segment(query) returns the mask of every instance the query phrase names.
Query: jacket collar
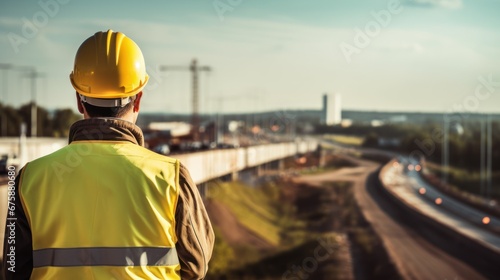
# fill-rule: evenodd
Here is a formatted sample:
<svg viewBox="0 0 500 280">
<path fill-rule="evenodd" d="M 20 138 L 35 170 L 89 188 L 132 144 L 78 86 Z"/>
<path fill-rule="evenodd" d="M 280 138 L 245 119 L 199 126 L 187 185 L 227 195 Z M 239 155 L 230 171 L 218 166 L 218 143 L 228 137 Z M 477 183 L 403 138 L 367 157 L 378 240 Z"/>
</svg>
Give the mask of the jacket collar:
<svg viewBox="0 0 500 280">
<path fill-rule="evenodd" d="M 69 134 L 69 143 L 76 141 L 90 141 L 94 140 L 121 141 L 127 141 L 144 147 L 144 138 L 141 129 L 133 123 L 121 119 L 113 118 L 91 118 L 77 121 L 71 126 Z"/>
</svg>

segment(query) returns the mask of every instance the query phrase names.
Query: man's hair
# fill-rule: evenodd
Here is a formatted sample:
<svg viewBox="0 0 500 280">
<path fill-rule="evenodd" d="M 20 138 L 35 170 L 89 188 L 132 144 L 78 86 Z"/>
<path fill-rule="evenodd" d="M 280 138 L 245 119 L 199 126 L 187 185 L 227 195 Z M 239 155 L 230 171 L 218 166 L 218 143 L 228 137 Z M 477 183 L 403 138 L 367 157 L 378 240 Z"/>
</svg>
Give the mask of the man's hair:
<svg viewBox="0 0 500 280">
<path fill-rule="evenodd" d="M 131 110 L 132 110 L 133 105 L 133 101 L 129 102 L 129 103 L 122 107 L 100 107 L 89 104 L 85 102 L 82 102 L 83 106 L 84 106 L 87 113 L 90 117 L 110 117 L 119 118 L 123 116 Z"/>
</svg>

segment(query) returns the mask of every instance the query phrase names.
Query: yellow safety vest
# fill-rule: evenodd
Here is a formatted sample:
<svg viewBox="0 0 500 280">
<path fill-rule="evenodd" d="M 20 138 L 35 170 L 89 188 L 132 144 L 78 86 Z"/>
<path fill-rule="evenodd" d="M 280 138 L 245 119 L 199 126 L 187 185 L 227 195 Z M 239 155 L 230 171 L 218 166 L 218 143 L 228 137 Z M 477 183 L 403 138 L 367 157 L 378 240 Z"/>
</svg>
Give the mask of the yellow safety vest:
<svg viewBox="0 0 500 280">
<path fill-rule="evenodd" d="M 177 239 L 175 232 L 175 212 L 179 191 L 178 181 L 180 164 L 177 160 L 156 154 L 138 145 L 123 141 L 76 141 L 52 154 L 31 162 L 24 168 L 20 184 L 20 197 L 32 231 L 33 257 L 33 270 L 31 279 L 180 279 L 180 265 L 175 246 Z"/>
</svg>

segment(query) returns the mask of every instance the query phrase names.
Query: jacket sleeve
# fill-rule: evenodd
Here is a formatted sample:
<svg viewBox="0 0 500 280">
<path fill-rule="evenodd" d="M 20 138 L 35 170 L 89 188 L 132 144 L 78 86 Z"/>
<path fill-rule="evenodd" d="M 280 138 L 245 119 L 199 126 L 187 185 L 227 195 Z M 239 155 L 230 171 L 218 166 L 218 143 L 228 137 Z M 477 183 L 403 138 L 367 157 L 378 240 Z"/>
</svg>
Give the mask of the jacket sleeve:
<svg viewBox="0 0 500 280">
<path fill-rule="evenodd" d="M 176 232 L 178 240 L 176 247 L 180 262 L 182 279 L 204 279 L 208 270 L 208 263 L 211 257 L 215 238 L 211 223 L 196 185 L 194 183 L 187 169 L 181 163 L 179 182 L 180 188 L 180 192 L 176 210 Z"/>
<path fill-rule="evenodd" d="M 7 217 L 4 240 L 3 265 L 3 275 L 5 280 L 14 279 L 29 279 L 31 275 L 33 267 L 32 248 L 32 236 L 30 227 L 21 202 L 19 192 L 20 182 L 20 178 L 23 170 L 20 170 L 19 175 L 15 178 L 15 182 L 14 186 L 9 186 L 8 193 Z"/>
</svg>

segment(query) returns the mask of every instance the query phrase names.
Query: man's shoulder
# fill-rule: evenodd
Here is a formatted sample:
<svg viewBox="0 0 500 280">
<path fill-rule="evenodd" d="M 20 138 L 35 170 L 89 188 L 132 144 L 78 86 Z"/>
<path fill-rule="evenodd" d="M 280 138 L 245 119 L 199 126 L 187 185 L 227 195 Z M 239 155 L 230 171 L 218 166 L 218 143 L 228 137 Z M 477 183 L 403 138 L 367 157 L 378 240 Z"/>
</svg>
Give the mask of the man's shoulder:
<svg viewBox="0 0 500 280">
<path fill-rule="evenodd" d="M 35 159 L 28 161 L 23 167 L 24 172 L 21 174 L 31 174 L 28 176 L 37 176 L 34 174 L 41 174 L 45 173 L 49 171 L 53 171 L 57 172 L 63 170 L 67 170 L 71 166 L 72 169 L 79 163 L 80 159 L 74 155 L 72 155 L 67 145 L 57 150 L 45 155 Z"/>
<path fill-rule="evenodd" d="M 42 157 L 33 160 L 28 163 L 31 168 L 37 168 L 50 166 L 59 163 L 70 166 L 76 165 L 84 160 L 89 154 L 92 156 L 99 153 L 99 151 L 94 151 L 95 147 L 89 150 L 89 147 L 81 147 L 77 145 L 72 145 L 70 144 Z M 127 152 L 124 153 L 129 159 L 137 163 L 140 162 L 149 166 L 153 165 L 162 166 L 170 165 L 182 169 L 182 164 L 180 164 L 179 160 L 168 156 L 162 155 L 141 146 L 133 144 L 127 144 Z"/>
<path fill-rule="evenodd" d="M 29 164 L 33 166 L 34 165 L 45 164 L 49 161 L 53 161 L 53 160 L 62 158 L 63 159 L 68 156 L 69 150 L 69 145 L 67 145 L 63 147 L 45 155 L 35 159 L 29 161 Z"/>
<path fill-rule="evenodd" d="M 157 161 L 171 163 L 175 164 L 178 163 L 178 160 L 174 158 L 160 154 L 157 153 L 142 146 L 134 145 L 132 147 L 138 151 L 138 155 L 152 161 Z"/>
</svg>

